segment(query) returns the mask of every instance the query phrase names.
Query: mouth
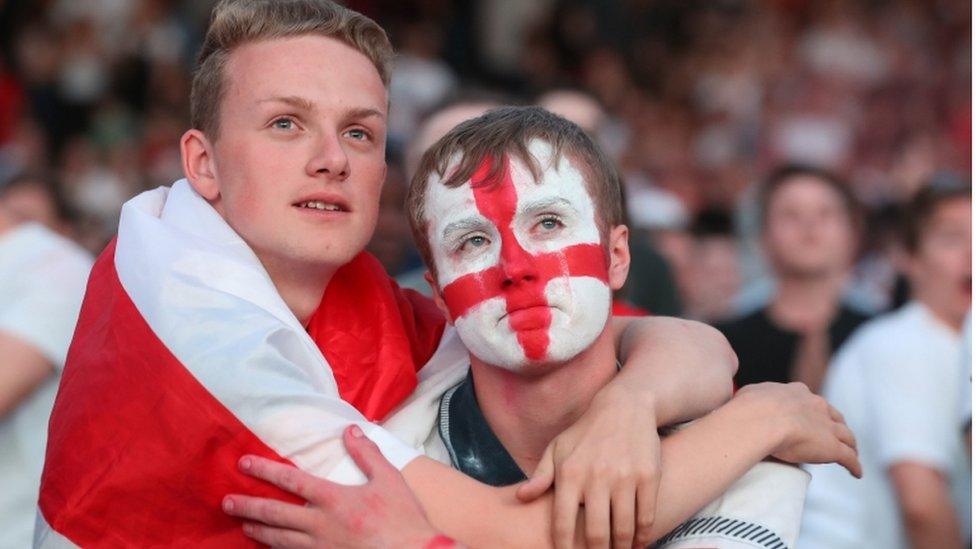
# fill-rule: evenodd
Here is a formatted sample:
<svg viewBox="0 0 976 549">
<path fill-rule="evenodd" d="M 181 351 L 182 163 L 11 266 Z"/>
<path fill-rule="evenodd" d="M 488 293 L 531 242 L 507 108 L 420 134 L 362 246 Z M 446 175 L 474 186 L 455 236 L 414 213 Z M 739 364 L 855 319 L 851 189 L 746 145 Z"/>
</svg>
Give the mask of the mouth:
<svg viewBox="0 0 976 549">
<path fill-rule="evenodd" d="M 547 329 L 551 323 L 553 307 L 548 304 L 537 304 L 535 305 L 521 306 L 515 309 L 510 310 L 498 321 L 501 322 L 507 321 L 511 329 L 515 331 L 521 331 L 541 329 Z"/>
<path fill-rule="evenodd" d="M 972 291 L 972 276 L 970 275 L 964 277 L 960 284 L 961 289 L 965 295 L 971 295 Z"/>
<path fill-rule="evenodd" d="M 318 196 L 310 196 L 303 199 L 292 204 L 292 206 L 301 210 L 313 213 L 346 213 L 351 211 L 348 205 L 341 197 L 331 195 L 322 195 Z"/>
</svg>

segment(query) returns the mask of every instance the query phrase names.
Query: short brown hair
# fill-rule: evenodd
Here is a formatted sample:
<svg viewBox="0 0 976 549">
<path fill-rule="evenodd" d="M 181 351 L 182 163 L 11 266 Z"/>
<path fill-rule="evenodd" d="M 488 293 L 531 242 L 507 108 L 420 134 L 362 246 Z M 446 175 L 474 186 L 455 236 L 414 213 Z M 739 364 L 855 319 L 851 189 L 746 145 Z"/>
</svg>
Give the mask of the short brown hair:
<svg viewBox="0 0 976 549">
<path fill-rule="evenodd" d="M 831 190 L 841 199 L 852 225 L 856 231 L 860 230 L 863 224 L 863 215 L 861 205 L 849 183 L 833 172 L 817 167 L 801 164 L 785 164 L 774 169 L 760 185 L 758 193 L 759 210 L 762 228 L 765 228 L 768 220 L 769 207 L 776 192 L 793 179 L 799 177 L 809 177 L 815 179 Z"/>
<path fill-rule="evenodd" d="M 467 182 L 485 159 L 492 159 L 487 181 L 496 181 L 505 164 L 505 156 L 512 153 L 528 167 L 537 183 L 543 169 L 527 147 L 532 139 L 541 139 L 553 148 L 553 164 L 565 158 L 578 163 L 594 202 L 602 235 L 606 236 L 610 228 L 624 223 L 622 189 L 619 174 L 614 164 L 581 128 L 569 121 L 539 107 L 502 107 L 458 125 L 428 149 L 421 159 L 419 167 L 411 180 L 406 200 L 406 207 L 415 241 L 428 268 L 434 273 L 434 264 L 426 231 L 427 226 L 424 211 L 428 180 L 434 173 L 445 178 L 442 182 L 446 187 L 455 188 Z M 447 173 L 457 155 L 461 158 L 451 173 Z"/>
<path fill-rule="evenodd" d="M 916 192 L 903 210 L 902 233 L 903 243 L 907 251 L 911 254 L 915 254 L 918 250 L 923 235 L 939 208 L 946 203 L 954 200 L 963 199 L 972 200 L 971 184 L 966 180 L 947 174 L 940 174 L 926 185 Z"/>
<path fill-rule="evenodd" d="M 192 126 L 202 131 L 212 139 L 216 139 L 219 133 L 219 107 L 226 88 L 223 69 L 232 50 L 240 45 L 262 40 L 309 35 L 319 35 L 336 39 L 363 53 L 375 66 L 385 86 L 389 86 L 393 51 L 385 31 L 371 19 L 328 0 L 221 0 L 213 10 L 210 23 L 198 59 L 192 83 L 190 105 Z"/>
</svg>

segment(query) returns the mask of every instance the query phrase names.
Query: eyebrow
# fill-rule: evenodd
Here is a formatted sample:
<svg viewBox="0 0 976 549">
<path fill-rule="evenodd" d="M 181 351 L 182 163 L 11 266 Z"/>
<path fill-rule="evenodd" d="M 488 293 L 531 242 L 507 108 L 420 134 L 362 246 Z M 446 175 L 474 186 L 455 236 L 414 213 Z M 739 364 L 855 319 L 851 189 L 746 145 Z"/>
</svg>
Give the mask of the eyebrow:
<svg viewBox="0 0 976 549">
<path fill-rule="evenodd" d="M 459 231 L 476 229 L 485 227 L 487 223 L 485 219 L 477 217 L 470 217 L 452 222 L 445 226 L 442 232 L 442 238 L 448 238 L 451 234 Z"/>
<path fill-rule="evenodd" d="M 261 99 L 257 101 L 258 103 L 273 102 L 277 102 L 284 103 L 299 109 L 307 111 L 315 111 L 316 109 L 314 104 L 309 100 L 305 98 L 297 96 L 274 96 L 267 98 Z"/>
<path fill-rule="evenodd" d="M 543 198 L 529 203 L 520 208 L 520 213 L 533 213 L 550 208 L 554 206 L 565 206 L 570 208 L 576 212 L 576 209 L 571 202 L 560 196 L 550 196 L 552 197 Z"/>
<path fill-rule="evenodd" d="M 284 103 L 298 109 L 308 112 L 315 112 L 317 109 L 314 103 L 310 100 L 306 98 L 292 95 L 293 96 L 275 96 L 261 99 L 256 102 L 260 103 L 273 102 Z M 371 117 L 378 117 L 385 120 L 385 116 L 380 110 L 370 107 L 354 108 L 345 113 L 345 117 L 351 119 L 359 119 Z"/>
</svg>

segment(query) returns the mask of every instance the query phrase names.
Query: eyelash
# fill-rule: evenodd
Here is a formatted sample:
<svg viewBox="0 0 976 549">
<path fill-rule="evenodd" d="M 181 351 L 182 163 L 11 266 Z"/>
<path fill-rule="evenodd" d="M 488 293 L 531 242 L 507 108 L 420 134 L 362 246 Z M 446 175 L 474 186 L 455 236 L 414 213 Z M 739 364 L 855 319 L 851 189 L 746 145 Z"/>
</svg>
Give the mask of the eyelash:
<svg viewBox="0 0 976 549">
<path fill-rule="evenodd" d="M 283 131 L 289 131 L 295 129 L 298 123 L 293 116 L 279 116 L 272 120 L 270 124 L 271 128 Z M 361 138 L 353 138 L 354 140 L 361 141 L 368 141 L 372 140 L 372 133 L 364 128 L 356 128 L 346 131 L 347 135 L 352 132 L 360 132 L 363 134 Z M 293 127 L 285 128 L 278 127 L 278 123 L 286 121 L 293 125 Z"/>
<path fill-rule="evenodd" d="M 284 131 L 289 131 L 295 129 L 298 124 L 296 120 L 291 116 L 280 116 L 275 118 L 271 121 L 270 126 L 273 129 Z M 277 126 L 279 122 L 284 122 L 286 121 L 292 124 L 292 127 L 288 128 L 281 128 Z"/>
<path fill-rule="evenodd" d="M 536 225 L 536 227 L 541 227 L 543 223 L 550 222 L 554 222 L 557 226 L 550 229 L 543 229 L 546 231 L 552 231 L 556 229 L 565 227 L 565 225 L 559 216 L 552 214 L 546 214 Z"/>
<path fill-rule="evenodd" d="M 455 251 L 459 253 L 465 251 L 469 244 L 475 239 L 481 239 L 486 243 L 484 244 L 489 244 L 490 242 L 486 236 L 482 234 L 474 234 L 476 235 L 467 236 L 463 238 L 460 242 Z"/>
</svg>

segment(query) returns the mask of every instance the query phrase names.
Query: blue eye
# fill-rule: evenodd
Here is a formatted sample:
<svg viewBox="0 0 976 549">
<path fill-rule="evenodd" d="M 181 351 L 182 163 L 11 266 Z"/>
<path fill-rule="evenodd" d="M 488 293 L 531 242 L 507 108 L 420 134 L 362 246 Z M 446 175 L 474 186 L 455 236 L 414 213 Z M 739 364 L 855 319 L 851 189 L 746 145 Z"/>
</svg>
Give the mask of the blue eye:
<svg viewBox="0 0 976 549">
<path fill-rule="evenodd" d="M 365 140 L 369 138 L 368 132 L 362 129 L 351 129 L 348 133 L 353 139 L 360 140 Z"/>
<path fill-rule="evenodd" d="M 545 231 L 554 231 L 564 226 L 560 219 L 556 217 L 546 217 L 541 220 L 538 224 L 539 227 Z"/>
<path fill-rule="evenodd" d="M 289 130 L 294 128 L 294 121 L 289 118 L 283 118 L 285 117 L 274 120 L 272 124 L 274 128 L 284 130 Z"/>
<path fill-rule="evenodd" d="M 458 251 L 463 251 L 470 246 L 478 248 L 488 245 L 489 241 L 485 236 L 481 235 L 476 235 L 468 238 L 463 241 Z"/>
</svg>

